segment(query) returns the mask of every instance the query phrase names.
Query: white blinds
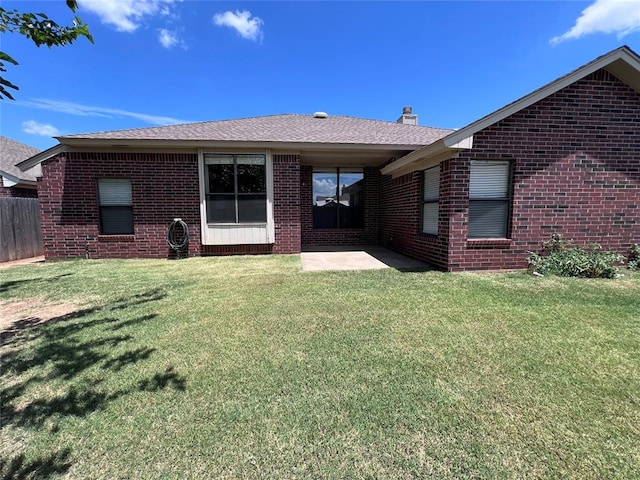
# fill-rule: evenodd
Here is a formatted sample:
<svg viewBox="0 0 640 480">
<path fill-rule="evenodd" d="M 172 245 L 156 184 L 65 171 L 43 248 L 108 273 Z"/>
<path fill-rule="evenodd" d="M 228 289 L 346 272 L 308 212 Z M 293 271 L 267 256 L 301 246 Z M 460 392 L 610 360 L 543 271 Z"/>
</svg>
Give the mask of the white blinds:
<svg viewBox="0 0 640 480">
<path fill-rule="evenodd" d="M 506 238 L 509 212 L 509 205 L 508 201 L 510 181 L 510 161 L 472 161 L 470 173 L 469 211 L 468 238 Z"/>
<path fill-rule="evenodd" d="M 439 165 L 435 167 L 431 168 L 424 171 L 424 194 L 423 198 L 425 201 L 436 200 L 439 198 L 439 176 L 440 170 Z"/>
<path fill-rule="evenodd" d="M 132 200 L 131 183 L 129 179 L 103 179 L 98 179 L 98 186 L 100 206 L 132 206 Z"/>
<path fill-rule="evenodd" d="M 439 203 L 438 205 L 439 195 L 439 180 L 440 167 L 438 166 L 428 169 L 424 171 L 423 192 L 422 233 L 437 235 L 438 231 Z"/>
<path fill-rule="evenodd" d="M 470 199 L 494 198 L 507 198 L 509 189 L 509 161 L 474 161 L 471 163 L 470 178 L 470 191 L 469 193 Z"/>
</svg>

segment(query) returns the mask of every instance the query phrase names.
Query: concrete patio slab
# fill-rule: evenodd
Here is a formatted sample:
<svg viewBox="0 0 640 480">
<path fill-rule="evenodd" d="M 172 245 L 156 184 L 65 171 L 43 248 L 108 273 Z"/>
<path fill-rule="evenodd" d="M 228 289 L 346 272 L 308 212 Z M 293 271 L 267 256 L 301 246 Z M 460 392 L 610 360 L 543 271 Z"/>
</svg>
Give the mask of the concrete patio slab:
<svg viewBox="0 0 640 480">
<path fill-rule="evenodd" d="M 359 270 L 393 268 L 404 271 L 429 270 L 429 265 L 405 256 L 382 247 L 365 245 L 363 246 L 335 247 L 305 247 L 301 255 L 303 271 L 348 270 Z"/>
</svg>

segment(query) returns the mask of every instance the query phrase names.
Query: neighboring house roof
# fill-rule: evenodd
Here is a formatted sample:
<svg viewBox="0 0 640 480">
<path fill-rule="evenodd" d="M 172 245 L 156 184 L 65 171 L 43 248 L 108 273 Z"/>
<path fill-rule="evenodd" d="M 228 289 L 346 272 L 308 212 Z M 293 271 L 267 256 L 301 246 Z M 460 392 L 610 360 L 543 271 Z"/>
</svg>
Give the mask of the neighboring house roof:
<svg viewBox="0 0 640 480">
<path fill-rule="evenodd" d="M 330 115 L 325 118 L 317 118 L 312 115 L 285 114 L 277 115 L 146 128 L 74 135 L 59 137 L 61 143 L 73 144 L 75 140 L 125 140 L 138 141 L 143 140 L 208 141 L 251 142 L 344 144 L 405 146 L 422 146 L 433 142 L 451 132 L 451 130 L 343 116 L 334 116 Z"/>
<path fill-rule="evenodd" d="M 572 84 L 581 79 L 603 68 L 613 74 L 636 90 L 640 92 L 640 56 L 627 46 L 622 46 L 590 62 L 494 112 L 438 140 L 432 144 L 413 151 L 382 169 L 383 174 L 401 175 L 437 164 L 441 160 L 449 158 L 453 152 L 472 148 L 474 134 L 518 112 Z"/>
<path fill-rule="evenodd" d="M 0 135 L 0 175 L 5 186 L 32 186 L 36 184 L 36 172 L 30 171 L 23 171 L 15 165 L 39 153 L 40 150 Z"/>
</svg>

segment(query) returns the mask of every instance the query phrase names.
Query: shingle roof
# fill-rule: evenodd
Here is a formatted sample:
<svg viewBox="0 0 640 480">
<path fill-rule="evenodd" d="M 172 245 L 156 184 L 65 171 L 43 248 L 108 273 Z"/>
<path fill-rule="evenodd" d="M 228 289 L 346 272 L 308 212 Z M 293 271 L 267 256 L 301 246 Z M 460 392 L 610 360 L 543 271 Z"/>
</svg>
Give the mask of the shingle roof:
<svg viewBox="0 0 640 480">
<path fill-rule="evenodd" d="M 410 145 L 421 146 L 429 144 L 449 134 L 451 130 L 342 116 L 329 116 L 325 118 L 316 118 L 312 115 L 284 114 L 277 115 L 146 128 L 73 135 L 60 138 L 62 143 L 67 139 L 141 140 L 175 140 L 220 141 L 348 144 L 395 145 Z"/>
<path fill-rule="evenodd" d="M 36 177 L 32 173 L 22 171 L 15 165 L 35 155 L 41 151 L 37 149 L 0 135 L 0 172 L 8 174 L 21 180 L 36 181 Z"/>
</svg>

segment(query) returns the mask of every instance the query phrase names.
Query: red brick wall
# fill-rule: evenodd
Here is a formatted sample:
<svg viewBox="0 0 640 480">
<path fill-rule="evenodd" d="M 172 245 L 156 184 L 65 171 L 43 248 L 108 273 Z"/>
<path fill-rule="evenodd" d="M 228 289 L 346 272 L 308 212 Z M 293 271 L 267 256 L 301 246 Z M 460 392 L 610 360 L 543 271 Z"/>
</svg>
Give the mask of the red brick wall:
<svg viewBox="0 0 640 480">
<path fill-rule="evenodd" d="M 313 229 L 313 167 L 304 165 L 301 169 L 301 205 L 300 209 L 302 226 L 302 245 L 309 246 L 322 246 L 368 244 L 378 244 L 380 181 L 381 176 L 378 168 L 368 167 L 364 169 L 364 227 L 360 229 Z"/>
<path fill-rule="evenodd" d="M 421 260 L 443 269 L 447 269 L 449 218 L 448 210 L 450 206 L 447 200 L 450 170 L 450 161 L 445 161 L 440 166 L 440 174 L 441 184 L 440 191 L 438 236 L 421 234 L 422 188 L 422 172 L 414 172 L 393 179 L 389 176 L 383 176 L 381 184 L 381 196 L 380 209 L 381 214 L 379 244 L 404 254 Z"/>
<path fill-rule="evenodd" d="M 301 249 L 301 219 L 300 210 L 301 206 L 300 191 L 301 186 L 300 177 L 300 160 L 299 155 L 293 155 L 273 154 L 274 187 L 274 206 L 275 242 L 273 249 L 273 253 L 299 253 Z"/>
<path fill-rule="evenodd" d="M 273 155 L 274 183 L 274 215 L 276 244 L 269 245 L 201 246 L 197 154 L 65 153 L 44 163 L 44 178 L 41 184 L 42 222 L 45 256 L 49 258 L 82 257 L 99 258 L 122 257 L 152 257 L 161 258 L 174 257 L 175 253 L 168 247 L 166 240 L 167 229 L 173 218 L 180 217 L 188 224 L 190 232 L 189 255 L 221 255 L 300 252 L 300 192 L 299 157 L 295 155 Z M 102 177 L 127 178 L 132 182 L 134 221 L 134 235 L 99 235 L 99 209 L 97 199 L 97 179 Z"/>
<path fill-rule="evenodd" d="M 404 180 L 385 178 L 381 243 L 388 243 L 393 236 L 393 247 L 410 255 L 452 270 L 511 268 L 526 268 L 527 250 L 539 251 L 541 242 L 557 231 L 578 244 L 599 243 L 604 247 L 625 253 L 630 244 L 640 242 L 640 94 L 603 69 L 579 81 L 475 135 L 473 149 L 441 165 L 440 232 L 437 239 L 419 234 L 420 172 L 415 172 Z M 472 159 L 510 159 L 513 163 L 513 192 L 512 221 L 508 240 L 467 240 L 469 164 Z M 415 220 L 411 212 L 417 212 Z"/>
<path fill-rule="evenodd" d="M 192 154 L 118 153 L 63 153 L 43 163 L 44 175 L 40 184 L 41 218 L 45 258 L 85 257 L 96 258 L 131 257 L 154 257 L 165 258 L 173 256 L 173 252 L 168 246 L 166 240 L 167 229 L 173 218 L 180 217 L 188 224 L 190 232 L 189 255 L 198 255 L 201 251 L 197 156 Z M 132 186 L 134 221 L 134 235 L 99 235 L 99 211 L 97 199 L 97 178 L 130 178 Z"/>
</svg>

